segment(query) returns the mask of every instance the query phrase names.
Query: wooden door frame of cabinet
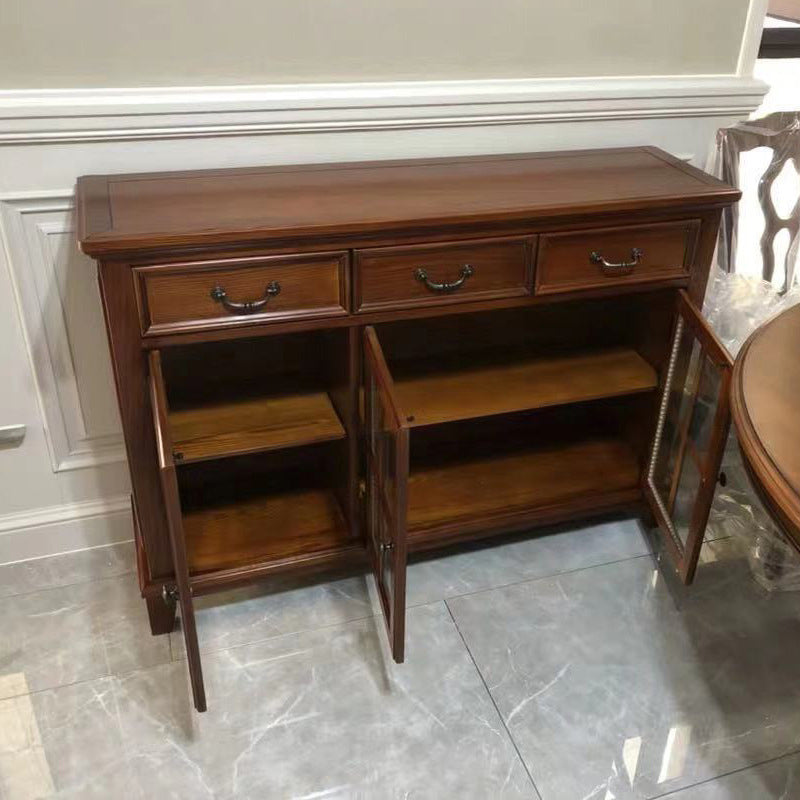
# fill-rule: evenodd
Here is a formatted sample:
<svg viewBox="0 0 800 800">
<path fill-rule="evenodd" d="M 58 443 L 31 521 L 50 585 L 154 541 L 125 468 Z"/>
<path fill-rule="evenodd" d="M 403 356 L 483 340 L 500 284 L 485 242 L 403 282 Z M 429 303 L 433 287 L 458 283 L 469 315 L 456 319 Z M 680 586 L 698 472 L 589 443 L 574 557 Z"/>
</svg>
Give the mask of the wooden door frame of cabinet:
<svg viewBox="0 0 800 800">
<path fill-rule="evenodd" d="M 730 392 L 733 364 L 730 356 L 687 293 L 681 290 L 677 295 L 676 314 L 671 357 L 662 382 L 662 397 L 654 440 L 651 446 L 643 482 L 643 490 L 662 533 L 669 553 L 683 582 L 688 585 L 693 581 L 698 562 L 730 423 Z M 659 450 L 670 394 L 673 389 L 673 372 L 683 339 L 683 334 L 688 331 L 693 335 L 693 340 L 699 343 L 704 359 L 700 364 L 702 370 L 706 358 L 721 372 L 717 403 L 713 419 L 711 436 L 708 443 L 706 464 L 699 466 L 700 482 L 691 512 L 686 543 L 680 542 L 670 518 L 670 512 L 680 477 L 691 424 L 702 374 L 698 374 L 691 402 L 681 432 L 680 454 L 674 466 L 668 508 L 664 505 L 654 481 L 653 474 Z"/>
</svg>

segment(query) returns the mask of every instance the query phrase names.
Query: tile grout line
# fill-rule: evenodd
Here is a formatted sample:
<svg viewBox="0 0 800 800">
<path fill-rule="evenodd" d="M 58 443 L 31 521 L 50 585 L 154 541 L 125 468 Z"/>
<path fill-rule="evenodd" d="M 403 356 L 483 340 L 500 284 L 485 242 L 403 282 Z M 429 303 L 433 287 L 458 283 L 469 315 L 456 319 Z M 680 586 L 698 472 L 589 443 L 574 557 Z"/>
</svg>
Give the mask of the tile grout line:
<svg viewBox="0 0 800 800">
<path fill-rule="evenodd" d="M 667 798 L 676 796 L 680 793 L 690 789 L 706 785 L 733 775 L 773 763 L 788 758 L 797 757 L 800 753 L 800 749 L 796 749 L 771 758 L 760 761 L 737 768 L 703 780 L 698 782 L 674 789 L 662 794 L 652 796 L 647 800 L 662 800 L 662 798 Z"/>
<path fill-rule="evenodd" d="M 117 678 L 137 672 L 186 661 L 185 654 L 180 652 L 172 640 L 172 634 L 179 631 L 174 630 L 167 634 L 169 661 L 158 664 L 118 671 L 112 671 L 108 659 L 105 640 L 103 646 L 107 669 L 106 674 L 97 675 L 1 698 L 0 702 L 26 696 L 52 691 L 106 678 Z M 449 600 L 462 598 L 519 585 L 572 574 L 596 568 L 654 556 L 651 552 L 571 569 L 519 580 L 449 596 L 407 606 L 407 610 L 444 602 L 446 607 Z M 342 621 L 333 622 L 325 625 L 305 628 L 213 650 L 205 651 L 200 655 L 209 656 L 293 635 L 328 629 L 334 627 L 376 618 L 381 613 L 373 609 L 372 613 Z M 130 571 L 119 575 L 105 576 L 75 583 L 61 585 L 0 597 L 0 608 L 3 601 L 40 592 L 45 592 L 98 582 L 116 580 L 136 573 Z"/>
<path fill-rule="evenodd" d="M 477 664 L 473 655 L 457 623 L 446 598 L 444 604 L 467 653 L 496 712 L 503 728 L 506 732 L 519 760 L 523 767 L 536 794 L 537 800 L 543 800 L 542 796 L 535 781 L 532 776 L 527 764 L 520 753 L 517 743 L 507 726 L 504 717 L 500 711 L 481 671 Z"/>
<path fill-rule="evenodd" d="M 504 584 L 499 584 L 459 594 L 455 594 L 407 605 L 406 611 L 448 601 L 544 580 L 570 575 L 599 567 L 609 566 L 652 556 L 652 552 L 636 555 L 553 573 L 522 579 Z M 372 613 L 313 627 L 305 627 L 215 649 L 201 650 L 201 655 L 213 655 L 297 634 L 326 630 L 330 628 L 380 617 L 383 613 L 379 610 L 372 609 Z M 170 646 L 171 663 L 178 663 L 186 660 L 185 652 L 172 644 L 172 635 L 180 632 L 176 629 L 168 633 Z M 367 578 L 368 572 L 362 577 Z"/>
<path fill-rule="evenodd" d="M 28 595 L 40 592 L 83 585 L 95 582 L 116 579 L 130 575 L 136 575 L 135 567 L 120 573 L 72 581 L 67 583 L 58 583 L 48 586 L 25 590 L 5 595 L 0 595 L 0 604 L 4 600 Z M 598 566 L 603 566 L 643 557 L 653 553 L 643 553 L 621 558 L 564 571 L 552 573 L 531 578 L 525 578 L 505 584 L 479 589 L 461 594 L 451 595 L 446 599 L 466 596 L 494 589 L 542 579 L 564 574 L 569 574 Z M 5 565 L 0 565 L 0 569 L 7 566 L 13 566 L 27 562 L 23 561 Z M 410 608 L 430 604 L 426 602 L 408 606 Z M 731 535 L 709 541 L 719 541 L 733 537 Z M 67 554 L 52 556 L 46 556 L 41 558 L 57 558 Z M 102 547 L 115 547 L 119 544 L 105 545 Z M 368 573 L 355 573 L 353 577 L 359 574 L 367 575 Z M 27 561 L 37 561 L 42 559 L 30 559 Z"/>
<path fill-rule="evenodd" d="M 277 640 L 285 637 L 322 631 L 336 627 L 378 618 L 382 612 L 377 612 L 368 615 L 337 621 L 314 627 L 300 628 L 296 630 L 279 633 L 273 635 L 212 650 L 200 650 L 200 656 L 209 656 Z M 168 663 L 179 663 L 187 660 L 185 651 L 175 652 L 173 659 Z M 435 605 L 438 601 L 418 605 L 413 608 Z M 172 650 L 170 641 L 170 649 Z"/>
<path fill-rule="evenodd" d="M 80 580 L 68 583 L 60 583 L 5 595 L 0 595 L 0 605 L 5 600 L 10 600 L 16 598 L 23 597 L 42 592 L 53 591 L 81 586 L 94 583 L 122 578 L 136 575 L 135 569 L 133 569 L 114 575 L 109 575 L 97 577 L 92 577 L 85 580 Z"/>
<path fill-rule="evenodd" d="M 624 557 L 576 568 L 518 580 L 503 584 L 499 584 L 462 593 L 449 595 L 440 599 L 445 602 L 455 599 L 469 597 L 493 591 L 555 578 L 559 578 L 596 568 L 609 566 L 648 557 L 653 558 L 653 553 L 644 553 L 637 555 Z M 415 608 L 432 604 L 441 600 L 433 600 L 408 606 L 406 608 Z"/>
<path fill-rule="evenodd" d="M 118 671 L 111 671 L 104 640 L 103 646 L 107 669 L 106 674 L 94 676 L 0 698 L 0 702 L 21 697 L 52 691 L 106 678 L 117 678 L 137 672 L 186 661 L 185 654 L 173 644 L 172 635 L 179 633 L 178 629 L 164 635 L 168 637 L 169 660 L 161 664 L 157 664 Z M 549 574 L 484 588 L 469 592 L 449 596 L 407 606 L 407 610 L 423 607 L 441 602 L 447 604 L 449 600 L 461 598 L 556 577 L 572 574 L 599 567 L 607 566 L 652 556 L 651 552 L 637 555 Z M 201 655 L 209 656 L 258 644 L 288 636 L 322 630 L 380 617 L 380 610 L 373 613 L 320 626 L 303 628 L 208 651 L 202 651 Z M 134 573 L 130 573 L 93 579 L 89 581 L 61 586 L 55 586 L 0 598 L 0 607 L 4 600 L 44 591 L 53 591 L 60 588 L 117 579 Z"/>
<path fill-rule="evenodd" d="M 26 697 L 43 694 L 45 693 L 73 687 L 97 681 L 110 681 L 120 676 L 119 674 L 102 674 L 65 683 L 42 688 L 1 697 L 0 698 L 0 704 L 6 701 Z M 153 668 L 151 667 L 144 667 L 135 669 L 123 674 Z"/>
<path fill-rule="evenodd" d="M 5 595 L 0 595 L 0 604 L 4 600 L 28 595 L 40 592 L 83 585 L 94 582 L 114 579 L 136 574 L 136 569 L 132 568 L 120 573 L 78 580 L 67 583 L 58 583 L 48 586 L 25 590 Z M 653 553 L 643 553 L 638 555 L 628 556 L 622 558 L 565 571 L 553 573 L 532 578 L 526 578 L 508 583 L 455 595 L 450 595 L 447 599 L 467 596 L 496 588 L 503 588 L 523 583 L 560 575 L 569 574 L 598 566 L 603 566 L 644 557 Z M 727 535 L 704 541 L 704 543 L 713 543 L 731 539 L 734 535 Z M 4 565 L 0 565 L 0 569 L 12 566 L 27 562 L 23 561 Z M 411 608 L 429 604 L 427 603 L 420 603 L 407 607 Z M 46 556 L 41 558 L 57 558 L 61 556 Z M 102 546 L 107 547 L 119 546 L 116 544 Z M 27 561 L 37 561 L 42 559 L 36 558 Z"/>
</svg>

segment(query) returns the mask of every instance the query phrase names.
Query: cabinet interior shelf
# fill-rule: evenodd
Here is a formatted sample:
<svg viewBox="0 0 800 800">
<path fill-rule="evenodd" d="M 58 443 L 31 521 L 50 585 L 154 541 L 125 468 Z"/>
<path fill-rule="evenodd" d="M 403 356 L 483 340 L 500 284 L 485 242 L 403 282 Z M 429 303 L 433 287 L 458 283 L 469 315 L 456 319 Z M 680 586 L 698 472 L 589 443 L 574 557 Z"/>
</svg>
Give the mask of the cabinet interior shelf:
<svg viewBox="0 0 800 800">
<path fill-rule="evenodd" d="M 543 509 L 559 507 L 579 498 L 588 498 L 589 504 L 626 492 L 638 496 L 639 465 L 633 448 L 622 438 L 591 437 L 517 449 L 510 453 L 470 452 L 464 457 L 433 463 L 425 461 L 410 468 L 408 496 L 408 527 L 411 547 L 438 528 L 462 521 L 471 528 L 527 514 L 533 516 Z M 240 569 L 275 571 L 299 558 L 322 565 L 336 561 L 344 552 L 362 548 L 351 536 L 334 491 L 324 488 L 293 489 L 288 482 L 273 490 L 253 491 L 207 502 L 203 498 L 184 509 L 183 520 L 190 573 L 194 576 Z"/>
<path fill-rule="evenodd" d="M 197 406 L 170 411 L 169 420 L 174 450 L 182 454 L 182 462 L 187 463 L 228 456 L 239 455 L 338 440 L 345 437 L 345 431 L 326 392 L 318 391 L 256 397 L 220 399 Z"/>
<path fill-rule="evenodd" d="M 414 361 L 390 363 L 396 396 L 410 427 L 419 427 L 462 420 L 646 392 L 657 388 L 658 378 L 655 369 L 632 348 L 609 348 L 545 357 L 526 354 L 508 356 L 499 360 L 495 353 L 488 359 L 476 356 L 475 363 L 468 364 L 429 359 L 424 362 Z"/>
<path fill-rule="evenodd" d="M 462 520 L 464 525 L 482 527 L 498 519 L 568 504 L 578 498 L 595 498 L 629 491 L 638 496 L 640 466 L 634 449 L 622 438 L 592 437 L 502 453 L 490 453 L 442 463 L 423 463 L 411 469 L 408 487 L 408 531 L 412 538 L 420 537 Z"/>
<path fill-rule="evenodd" d="M 281 491 L 257 494 L 190 508 L 184 511 L 183 522 L 189 568 L 191 575 L 293 561 L 304 557 L 310 560 L 356 546 L 334 492 L 323 487 L 297 490 L 285 489 Z"/>
</svg>

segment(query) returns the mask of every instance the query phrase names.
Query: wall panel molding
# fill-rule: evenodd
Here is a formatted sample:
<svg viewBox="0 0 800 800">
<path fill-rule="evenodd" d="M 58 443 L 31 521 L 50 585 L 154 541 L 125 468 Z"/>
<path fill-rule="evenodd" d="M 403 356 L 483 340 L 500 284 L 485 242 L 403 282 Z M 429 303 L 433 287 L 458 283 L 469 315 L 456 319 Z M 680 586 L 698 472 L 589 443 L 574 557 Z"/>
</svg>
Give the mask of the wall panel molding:
<svg viewBox="0 0 800 800">
<path fill-rule="evenodd" d="M 0 197 L 0 217 L 25 337 L 34 374 L 53 471 L 58 472 L 125 461 L 125 453 L 111 380 L 111 370 L 105 338 L 94 262 L 80 254 L 75 243 L 72 222 L 72 192 L 57 192 L 38 196 Z"/>
<path fill-rule="evenodd" d="M 289 85 L 281 86 L 13 91 L 0 91 L 0 145 L 57 144 L 289 134 L 336 133 L 550 123 L 730 116 L 743 118 L 758 106 L 767 88 L 762 82 L 744 75 L 713 76 L 549 79 Z"/>
</svg>

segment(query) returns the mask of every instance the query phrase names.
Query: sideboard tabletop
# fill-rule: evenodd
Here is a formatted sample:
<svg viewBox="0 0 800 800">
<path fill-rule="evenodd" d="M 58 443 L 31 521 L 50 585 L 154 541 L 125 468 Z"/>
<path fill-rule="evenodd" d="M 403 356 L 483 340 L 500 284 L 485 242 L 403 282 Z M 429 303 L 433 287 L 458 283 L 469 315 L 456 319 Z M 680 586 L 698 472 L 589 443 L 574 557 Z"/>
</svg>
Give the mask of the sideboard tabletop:
<svg viewBox="0 0 800 800">
<path fill-rule="evenodd" d="M 85 176 L 79 179 L 77 199 L 79 238 L 84 253 L 97 257 L 169 247 L 198 247 L 252 242 L 267 243 L 289 238 L 353 235 L 501 221 L 507 223 L 569 215 L 659 210 L 691 206 L 701 208 L 728 205 L 739 197 L 738 191 L 655 147 L 626 148 L 498 156 L 252 168 L 165 173 Z"/>
</svg>

